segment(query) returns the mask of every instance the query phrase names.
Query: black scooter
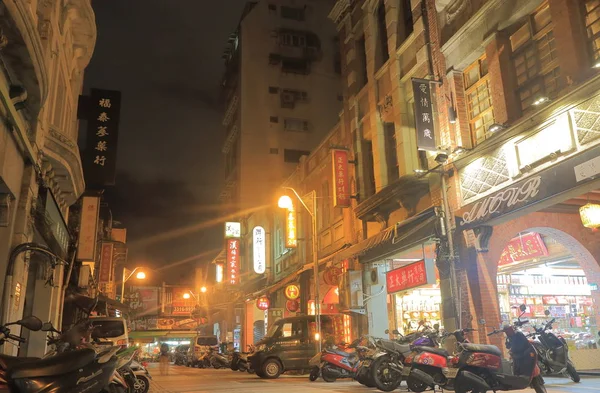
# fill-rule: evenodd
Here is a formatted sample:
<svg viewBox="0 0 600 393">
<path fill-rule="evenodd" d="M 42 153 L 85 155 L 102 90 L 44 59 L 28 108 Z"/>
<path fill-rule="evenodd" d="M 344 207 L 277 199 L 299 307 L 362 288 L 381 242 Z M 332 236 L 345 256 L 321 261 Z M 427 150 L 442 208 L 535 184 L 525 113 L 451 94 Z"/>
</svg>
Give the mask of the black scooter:
<svg viewBox="0 0 600 393">
<path fill-rule="evenodd" d="M 116 368 L 117 359 L 114 355 L 117 349 L 112 349 L 97 355 L 94 350 L 86 348 L 43 359 L 31 358 L 22 358 L 4 355 L 0 355 L 0 391 L 7 391 L 13 393 L 39 393 L 43 392 L 64 393 L 99 393 L 107 386 Z M 10 333 L 9 325 L 19 325 L 33 331 L 39 331 L 42 327 L 42 322 L 37 317 L 31 316 L 16 322 L 0 326 L 0 346 L 9 341 L 16 343 L 22 343 L 26 340 Z"/>
<path fill-rule="evenodd" d="M 575 382 L 580 382 L 580 377 L 572 361 L 569 359 L 568 348 L 567 344 L 563 337 L 557 336 L 550 331 L 555 320 L 554 317 L 541 328 L 534 327 L 535 333 L 528 335 L 538 338 L 532 342 L 539 356 L 538 364 L 543 374 L 566 374 Z M 544 315 L 549 316 L 550 312 L 546 310 Z"/>
</svg>

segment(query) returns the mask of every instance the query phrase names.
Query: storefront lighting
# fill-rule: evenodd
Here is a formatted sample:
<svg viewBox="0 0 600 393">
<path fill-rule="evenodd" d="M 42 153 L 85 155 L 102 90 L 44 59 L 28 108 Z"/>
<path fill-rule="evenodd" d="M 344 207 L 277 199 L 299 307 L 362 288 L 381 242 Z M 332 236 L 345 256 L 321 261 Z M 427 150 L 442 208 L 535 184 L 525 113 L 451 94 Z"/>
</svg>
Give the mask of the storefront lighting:
<svg viewBox="0 0 600 393">
<path fill-rule="evenodd" d="M 502 130 L 506 129 L 506 127 L 504 125 L 496 123 L 493 123 L 488 129 L 489 132 L 491 133 L 495 133 Z"/>
<path fill-rule="evenodd" d="M 455 124 L 456 122 L 457 116 L 455 108 L 452 106 L 451 105 L 448 109 L 448 113 L 449 121 L 450 124 Z"/>
<path fill-rule="evenodd" d="M 319 333 L 315 333 L 315 340 L 318 340 L 316 341 L 320 340 L 320 335 Z"/>
<path fill-rule="evenodd" d="M 583 226 L 587 228 L 596 228 L 600 227 L 600 205 L 588 203 L 579 209 L 580 216 Z"/>
<path fill-rule="evenodd" d="M 600 61 L 599 61 L 593 65 L 593 68 L 600 68 Z"/>
<path fill-rule="evenodd" d="M 471 149 L 466 148 L 462 146 L 457 146 L 453 151 L 454 154 L 461 154 L 466 152 L 470 150 Z"/>
<path fill-rule="evenodd" d="M 533 104 L 531 105 L 538 106 L 550 100 L 548 99 L 550 98 L 546 97 L 543 96 L 538 98 L 533 102 Z"/>
</svg>

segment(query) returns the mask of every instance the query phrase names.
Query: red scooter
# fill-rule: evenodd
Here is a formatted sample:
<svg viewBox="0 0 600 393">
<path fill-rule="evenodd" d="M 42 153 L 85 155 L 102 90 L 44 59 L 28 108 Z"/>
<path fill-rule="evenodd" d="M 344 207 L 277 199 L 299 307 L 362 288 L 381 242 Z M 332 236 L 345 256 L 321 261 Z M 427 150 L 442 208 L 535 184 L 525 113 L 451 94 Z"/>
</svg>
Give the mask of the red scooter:
<svg viewBox="0 0 600 393">
<path fill-rule="evenodd" d="M 488 391 L 504 391 L 521 390 L 530 387 L 534 389 L 536 393 L 547 393 L 538 364 L 538 356 L 533 346 L 524 334 L 516 329 L 526 324 L 527 320 L 521 321 L 520 317 L 525 313 L 526 305 L 520 305 L 521 313 L 513 326 L 508 325 L 501 329 L 492 331 L 488 336 L 504 332 L 506 336 L 506 346 L 510 353 L 513 362 L 502 361 L 502 354 L 497 346 L 465 343 L 460 345 L 462 352 L 456 357 L 450 358 L 449 367 L 443 371 L 447 379 L 446 388 L 453 387 L 456 393 L 484 393 Z"/>
<path fill-rule="evenodd" d="M 323 350 L 320 358 L 321 364 L 321 375 L 324 381 L 329 382 L 333 382 L 339 378 L 351 378 L 356 379 L 365 384 L 359 380 L 359 372 L 366 354 L 370 348 L 359 345 L 362 341 L 362 337 L 346 347 L 341 346 L 337 347 L 330 347 Z"/>
</svg>

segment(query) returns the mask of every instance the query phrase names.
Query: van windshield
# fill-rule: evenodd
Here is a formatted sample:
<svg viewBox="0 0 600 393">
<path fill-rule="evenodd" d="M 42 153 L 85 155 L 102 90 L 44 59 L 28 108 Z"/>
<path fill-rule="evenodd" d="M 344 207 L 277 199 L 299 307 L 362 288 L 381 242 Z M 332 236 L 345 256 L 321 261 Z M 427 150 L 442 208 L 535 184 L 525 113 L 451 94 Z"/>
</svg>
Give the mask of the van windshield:
<svg viewBox="0 0 600 393">
<path fill-rule="evenodd" d="M 91 322 L 94 327 L 94 329 L 91 334 L 92 338 L 113 338 L 123 336 L 125 333 L 125 329 L 123 321 L 115 320 L 117 321 L 102 320 L 94 321 L 92 320 Z"/>
<path fill-rule="evenodd" d="M 198 345 L 205 346 L 214 346 L 218 345 L 218 341 L 216 337 L 198 337 L 196 341 L 197 346 Z"/>
</svg>

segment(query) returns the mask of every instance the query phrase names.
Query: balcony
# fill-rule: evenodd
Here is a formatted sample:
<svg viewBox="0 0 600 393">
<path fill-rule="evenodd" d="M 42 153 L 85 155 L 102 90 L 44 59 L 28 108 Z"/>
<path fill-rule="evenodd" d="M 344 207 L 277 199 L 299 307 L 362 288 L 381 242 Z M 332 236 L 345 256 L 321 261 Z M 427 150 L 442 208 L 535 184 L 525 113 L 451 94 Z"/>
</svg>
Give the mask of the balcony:
<svg viewBox="0 0 600 393">
<path fill-rule="evenodd" d="M 355 214 L 360 220 L 382 222 L 386 223 L 391 213 L 401 208 L 405 208 L 409 216 L 416 214 L 416 207 L 420 199 L 429 192 L 429 183 L 427 179 L 423 178 L 419 178 L 413 175 L 406 175 L 401 177 L 393 183 L 388 185 L 373 195 L 362 201 L 359 204 L 355 209 Z"/>
</svg>

